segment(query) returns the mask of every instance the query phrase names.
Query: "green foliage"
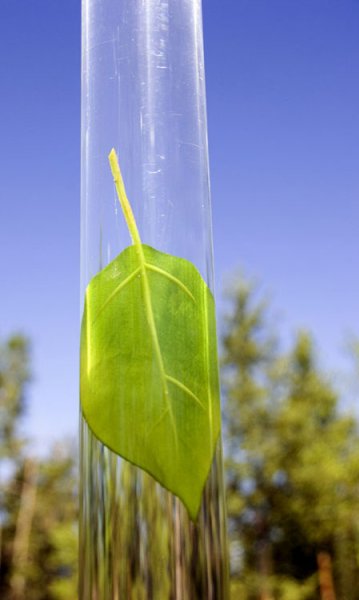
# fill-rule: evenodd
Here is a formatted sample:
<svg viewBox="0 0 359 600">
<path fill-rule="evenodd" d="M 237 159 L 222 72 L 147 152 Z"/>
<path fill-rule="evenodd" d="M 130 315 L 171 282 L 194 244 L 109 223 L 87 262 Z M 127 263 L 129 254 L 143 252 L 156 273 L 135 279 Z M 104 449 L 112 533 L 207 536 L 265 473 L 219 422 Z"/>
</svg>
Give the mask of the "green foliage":
<svg viewBox="0 0 359 600">
<path fill-rule="evenodd" d="M 27 459 L 13 478 L 8 484 L 2 509 L 4 516 L 2 535 L 2 555 L 0 595 L 5 600 L 16 598 L 30 600 L 71 600 L 76 597 L 77 583 L 77 481 L 72 447 L 63 446 L 55 448 L 47 459 L 36 461 Z"/>
<path fill-rule="evenodd" d="M 28 343 L 22 337 L 12 337 L 0 347 L 0 430 L 1 466 L 6 465 L 2 472 L 0 504 L 1 524 L 0 553 L 0 596 L 2 600 L 73 600 L 77 595 L 77 475 L 74 448 L 66 444 L 56 447 L 47 458 L 34 460 L 26 456 L 26 445 L 18 434 L 19 423 L 24 411 L 24 387 L 29 377 Z"/>
<path fill-rule="evenodd" d="M 77 475 L 71 446 L 55 447 L 47 459 L 35 461 L 27 459 L 8 485 L 3 506 L 4 519 L 2 533 L 2 555 L 0 597 L 5 600 L 16 598 L 30 600 L 71 600 L 77 596 Z"/>
<path fill-rule="evenodd" d="M 317 597 L 316 591 L 317 589 L 317 579 L 316 574 L 303 582 L 299 582 L 295 579 L 284 576 L 271 576 L 266 579 L 265 586 L 263 588 L 263 576 L 257 571 L 247 575 L 245 581 L 233 578 L 231 582 L 230 595 L 230 600 L 249 600 L 252 598 L 265 598 L 279 600 L 310 600 Z M 264 592 L 267 594 L 265 597 Z"/>
<path fill-rule="evenodd" d="M 196 518 L 200 506 L 202 491 L 210 469 L 220 428 L 218 371 L 216 345 L 215 312 L 213 296 L 198 271 L 189 261 L 163 253 L 141 243 L 132 211 L 125 193 L 116 157 L 111 152 L 110 159 L 119 194 L 119 198 L 134 244 L 127 248 L 104 269 L 90 281 L 86 294 L 81 336 L 81 402 L 83 413 L 91 429 L 100 441 L 127 460 L 143 469 L 184 502 L 192 519 Z"/>
<path fill-rule="evenodd" d="M 19 420 L 23 415 L 25 407 L 24 392 L 24 388 L 29 378 L 28 365 L 28 343 L 26 339 L 20 335 L 16 335 L 11 337 L 4 343 L 0 347 L 0 460 L 6 458 L 10 460 L 18 456 L 22 441 L 18 434 L 18 430 Z"/>
<path fill-rule="evenodd" d="M 249 600 L 257 598 L 267 589 L 274 599 L 314 599 L 318 596 L 317 556 L 320 551 L 327 551 L 333 558 L 333 575 L 338 598 L 357 600 L 359 595 L 354 582 L 359 575 L 359 546 L 358 542 L 359 438 L 356 419 L 338 411 L 339 396 L 329 381 L 317 368 L 311 337 L 306 333 L 298 334 L 291 351 L 285 355 L 279 353 L 268 325 L 265 304 L 256 300 L 256 290 L 242 282 L 234 293 L 232 309 L 224 339 L 224 370 L 226 385 L 228 507 L 231 539 L 243 550 L 240 559 L 233 562 L 233 569 L 239 585 L 244 585 Z M 344 556 L 347 563 L 343 569 Z"/>
<path fill-rule="evenodd" d="M 54 447 L 48 459 L 41 461 L 38 467 L 36 503 L 30 540 L 31 552 L 26 598 L 37 600 L 45 599 L 49 597 L 55 600 L 70 600 L 76 597 L 77 586 L 77 472 L 74 458 L 76 451 L 72 444 L 62 444 Z M 39 589 L 44 589 L 43 595 L 39 595 Z"/>
</svg>

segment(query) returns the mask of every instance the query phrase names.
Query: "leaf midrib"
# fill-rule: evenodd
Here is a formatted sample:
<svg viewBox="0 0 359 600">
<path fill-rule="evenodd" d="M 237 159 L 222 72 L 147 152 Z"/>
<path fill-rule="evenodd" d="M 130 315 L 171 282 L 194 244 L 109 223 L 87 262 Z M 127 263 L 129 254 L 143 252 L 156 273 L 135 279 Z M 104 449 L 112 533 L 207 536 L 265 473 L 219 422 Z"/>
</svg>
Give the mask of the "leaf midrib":
<svg viewBox="0 0 359 600">
<path fill-rule="evenodd" d="M 135 245 L 139 260 L 142 277 L 141 276 L 141 281 L 144 298 L 146 315 L 159 368 L 161 374 L 162 384 L 166 401 L 168 408 L 175 438 L 176 444 L 177 446 L 177 434 L 173 412 L 169 397 L 169 392 L 166 377 L 166 373 L 158 336 L 152 305 L 150 287 L 146 267 L 146 263 L 141 241 L 139 244 L 135 239 Z"/>
<path fill-rule="evenodd" d="M 152 318 L 154 330 L 157 338 L 159 350 L 163 367 L 163 376 L 167 381 L 171 382 L 182 390 L 188 395 L 205 411 L 206 409 L 201 401 L 192 390 L 185 385 L 185 384 L 166 372 L 157 333 L 157 329 L 152 307 L 152 302 L 150 289 L 150 285 L 147 274 L 147 270 L 150 270 L 159 274 L 167 278 L 171 281 L 176 284 L 196 303 L 196 301 L 193 295 L 187 287 L 178 279 L 165 270 L 150 263 L 144 258 L 143 247 L 141 247 L 145 270 L 148 290 L 149 302 Z M 117 294 L 133 281 L 138 274 L 142 274 L 142 283 L 143 281 L 143 266 L 140 258 L 140 265 L 137 267 L 119 283 L 98 311 L 91 323 L 94 324 L 105 309 L 112 301 Z"/>
<path fill-rule="evenodd" d="M 123 286 L 131 281 L 137 272 L 140 271 L 142 276 L 141 281 L 144 299 L 146 316 L 149 327 L 155 353 L 162 381 L 162 384 L 167 406 L 163 414 L 168 411 L 170 416 L 171 424 L 175 440 L 176 448 L 178 447 L 178 439 L 176 425 L 171 403 L 167 381 L 171 381 L 196 401 L 205 410 L 204 406 L 194 393 L 182 383 L 175 378 L 167 374 L 165 368 L 158 336 L 156 324 L 153 311 L 149 279 L 148 280 L 147 268 L 160 272 L 178 284 L 191 298 L 195 303 L 195 298 L 185 285 L 172 275 L 153 265 L 146 263 L 143 247 L 131 206 L 127 197 L 124 185 L 115 150 L 113 148 L 109 155 L 109 160 L 118 198 L 139 260 L 139 267 L 124 280 L 111 296 L 120 291 Z"/>
</svg>

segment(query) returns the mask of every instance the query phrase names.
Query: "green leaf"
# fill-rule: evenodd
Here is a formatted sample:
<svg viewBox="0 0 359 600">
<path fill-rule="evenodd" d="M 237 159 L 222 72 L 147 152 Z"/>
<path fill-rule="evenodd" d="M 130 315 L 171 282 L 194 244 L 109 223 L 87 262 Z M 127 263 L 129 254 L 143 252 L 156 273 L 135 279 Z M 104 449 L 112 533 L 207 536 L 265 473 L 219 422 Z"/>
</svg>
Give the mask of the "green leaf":
<svg viewBox="0 0 359 600">
<path fill-rule="evenodd" d="M 156 480 L 182 500 L 192 519 L 196 518 L 200 505 L 203 488 L 210 469 L 220 428 L 219 394 L 214 302 L 212 294 L 194 265 L 187 260 L 163 253 L 141 243 L 131 208 L 126 196 L 115 153 L 111 151 L 110 161 L 120 202 L 134 243 L 122 252 L 104 269 L 91 280 L 87 288 L 81 335 L 81 401 L 83 414 L 95 436 L 119 455 L 150 473 Z"/>
</svg>

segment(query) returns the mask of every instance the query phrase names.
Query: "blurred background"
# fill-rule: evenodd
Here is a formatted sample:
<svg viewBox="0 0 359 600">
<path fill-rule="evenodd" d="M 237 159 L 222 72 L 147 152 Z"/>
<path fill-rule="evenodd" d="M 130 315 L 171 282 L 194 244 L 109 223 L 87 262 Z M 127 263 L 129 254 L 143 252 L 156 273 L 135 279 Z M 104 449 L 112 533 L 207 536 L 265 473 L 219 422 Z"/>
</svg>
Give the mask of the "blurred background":
<svg viewBox="0 0 359 600">
<path fill-rule="evenodd" d="M 359 282 L 357 278 L 359 201 L 359 1 L 352 0 L 203 0 L 219 343 L 222 369 L 222 395 L 232 599 L 254 600 L 359 599 L 359 449 L 358 411 L 359 371 Z M 78 359 L 80 313 L 79 288 L 80 109 L 80 2 L 47 0 L 1 0 L 0 7 L 0 468 L 0 598 L 21 600 L 76 599 L 77 541 L 77 499 Z"/>
</svg>

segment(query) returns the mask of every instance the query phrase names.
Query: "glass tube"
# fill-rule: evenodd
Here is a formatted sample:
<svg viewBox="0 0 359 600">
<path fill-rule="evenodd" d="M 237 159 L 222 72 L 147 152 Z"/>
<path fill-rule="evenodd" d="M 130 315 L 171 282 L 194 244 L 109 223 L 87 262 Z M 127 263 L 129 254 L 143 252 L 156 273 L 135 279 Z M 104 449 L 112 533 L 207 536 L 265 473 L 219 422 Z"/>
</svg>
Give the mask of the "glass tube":
<svg viewBox="0 0 359 600">
<path fill-rule="evenodd" d="M 143 242 L 163 252 L 187 259 L 195 265 L 213 292 L 213 268 L 201 6 L 199 0 L 82 0 L 82 140 L 81 281 L 82 299 L 90 279 L 131 243 L 116 195 L 108 162 L 108 154 L 113 146 L 118 154 L 126 188 Z M 219 441 L 205 489 L 198 519 L 192 522 L 181 502 L 142 470 L 119 457 L 98 441 L 81 417 L 80 564 L 80 600 L 142 599 L 165 600 L 223 600 L 227 598 L 227 557 L 221 445 Z"/>
</svg>

